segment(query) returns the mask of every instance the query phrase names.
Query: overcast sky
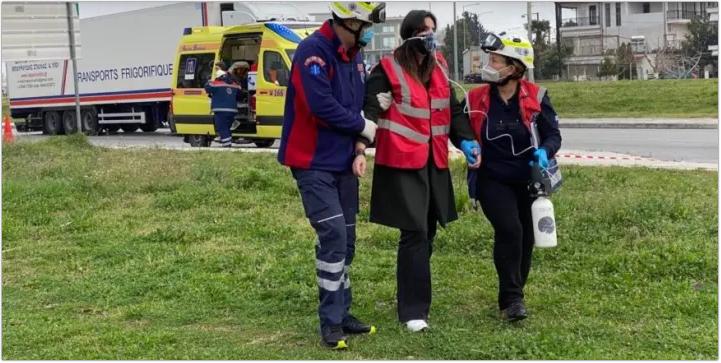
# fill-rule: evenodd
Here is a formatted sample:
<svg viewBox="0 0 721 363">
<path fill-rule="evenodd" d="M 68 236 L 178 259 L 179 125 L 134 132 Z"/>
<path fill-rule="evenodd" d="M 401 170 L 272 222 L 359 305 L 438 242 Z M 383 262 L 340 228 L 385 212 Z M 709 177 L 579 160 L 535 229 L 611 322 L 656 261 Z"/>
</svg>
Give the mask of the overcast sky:
<svg viewBox="0 0 721 363">
<path fill-rule="evenodd" d="M 489 30 L 498 32 L 504 30 L 514 33 L 525 33 L 523 25 L 526 21 L 522 16 L 526 13 L 526 2 L 511 1 L 507 2 L 493 1 L 480 1 L 478 2 L 456 2 L 456 9 L 458 16 L 465 10 L 479 15 L 479 20 Z M 387 16 L 403 16 L 412 9 L 430 9 L 437 17 L 441 28 L 452 23 L 453 15 L 453 2 L 392 1 L 387 3 Z M 80 17 L 84 18 L 121 12 L 168 4 L 173 2 L 142 2 L 127 1 L 123 2 L 80 2 Z M 553 2 L 537 2 L 532 2 L 532 12 L 538 12 L 541 19 L 549 20 L 552 26 L 555 24 Z M 314 2 L 299 1 L 297 5 L 305 11 L 309 12 L 320 12 L 327 9 L 327 2 L 312 1 Z"/>
</svg>

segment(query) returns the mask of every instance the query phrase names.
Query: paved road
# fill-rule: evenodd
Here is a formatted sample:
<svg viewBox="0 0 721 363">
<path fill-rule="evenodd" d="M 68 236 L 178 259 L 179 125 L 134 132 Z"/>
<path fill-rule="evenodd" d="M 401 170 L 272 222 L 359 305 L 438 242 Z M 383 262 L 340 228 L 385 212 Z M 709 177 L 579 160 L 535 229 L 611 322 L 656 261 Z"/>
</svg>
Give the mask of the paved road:
<svg viewBox="0 0 721 363">
<path fill-rule="evenodd" d="M 709 163 L 718 163 L 719 157 L 718 129 L 703 129 L 699 130 L 683 129 L 562 129 L 563 149 L 567 149 L 591 151 L 604 151 L 652 158 L 657 160 Z"/>
<path fill-rule="evenodd" d="M 718 148 L 718 129 L 712 129 L 695 130 L 689 129 L 562 129 L 563 141 L 563 150 L 579 150 L 593 152 L 609 152 L 644 157 L 666 161 L 674 161 L 718 164 L 719 155 Z M 110 136 L 99 136 L 89 137 L 92 143 L 99 146 L 114 147 L 159 147 L 168 148 L 191 149 L 189 145 L 183 142 L 182 137 L 173 136 L 168 133 L 166 128 L 153 133 L 144 133 L 140 132 L 128 134 L 120 133 Z M 32 135 L 22 134 L 23 139 L 39 140 L 47 137 L 34 132 Z M 234 145 L 234 148 L 255 149 L 253 145 Z M 279 144 L 277 140 L 271 149 L 277 149 Z M 214 149 L 219 145 L 214 144 Z"/>
</svg>

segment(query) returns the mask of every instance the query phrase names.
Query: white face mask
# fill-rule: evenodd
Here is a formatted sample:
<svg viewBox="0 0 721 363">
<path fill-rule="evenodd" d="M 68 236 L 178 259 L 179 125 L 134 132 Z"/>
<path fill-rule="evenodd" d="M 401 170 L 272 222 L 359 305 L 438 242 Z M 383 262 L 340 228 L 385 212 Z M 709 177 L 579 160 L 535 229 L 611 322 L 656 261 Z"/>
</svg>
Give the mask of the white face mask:
<svg viewBox="0 0 721 363">
<path fill-rule="evenodd" d="M 500 70 L 497 70 L 491 67 L 490 64 L 485 65 L 481 70 L 482 80 L 487 82 L 494 83 L 498 83 L 502 81 L 502 79 L 500 75 L 500 71 L 509 67 L 511 66 L 509 66 L 505 67 Z"/>
</svg>

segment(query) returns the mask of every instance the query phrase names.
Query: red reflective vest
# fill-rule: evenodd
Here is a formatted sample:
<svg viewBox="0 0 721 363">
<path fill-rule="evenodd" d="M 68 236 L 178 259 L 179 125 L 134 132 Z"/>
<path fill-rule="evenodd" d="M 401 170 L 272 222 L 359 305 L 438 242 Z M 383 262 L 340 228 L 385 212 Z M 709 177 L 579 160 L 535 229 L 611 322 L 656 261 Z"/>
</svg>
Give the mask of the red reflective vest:
<svg viewBox="0 0 721 363">
<path fill-rule="evenodd" d="M 383 58 L 380 63 L 391 84 L 393 100 L 389 109 L 380 114 L 376 134 L 376 164 L 401 169 L 419 169 L 424 167 L 428 160 L 431 144 L 433 148 L 434 164 L 442 169 L 448 169 L 448 141 L 451 121 L 450 98 L 451 93 L 448 81 L 440 67 L 448 68 L 445 60 L 439 55 L 439 63 L 432 72 L 428 89 L 420 82 L 405 72 L 393 56 L 389 55 Z"/>
<path fill-rule="evenodd" d="M 546 93 L 546 89 L 534 83 L 521 79 L 520 81 L 519 98 L 520 114 L 523 124 L 527 127 L 533 138 L 537 133 L 532 126 L 536 117 L 541 111 L 541 101 Z M 478 142 L 482 143 L 481 131 L 485 125 L 490 103 L 490 91 L 491 87 L 488 85 L 482 85 L 471 90 L 468 94 L 468 109 L 471 126 Z M 538 139 L 536 145 L 540 143 Z"/>
</svg>

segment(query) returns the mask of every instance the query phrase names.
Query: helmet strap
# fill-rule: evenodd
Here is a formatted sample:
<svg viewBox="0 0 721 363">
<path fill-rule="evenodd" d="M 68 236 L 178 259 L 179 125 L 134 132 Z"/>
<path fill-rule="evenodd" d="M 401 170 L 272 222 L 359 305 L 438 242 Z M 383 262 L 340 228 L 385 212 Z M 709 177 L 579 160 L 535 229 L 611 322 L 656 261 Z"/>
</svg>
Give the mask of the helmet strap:
<svg viewBox="0 0 721 363">
<path fill-rule="evenodd" d="M 334 22 L 353 35 L 355 40 L 355 46 L 360 46 L 360 38 L 364 29 L 363 30 L 363 26 L 362 26 L 356 31 L 352 29 L 345 23 L 344 19 L 339 18 L 334 12 L 333 14 L 333 18 Z"/>
</svg>

